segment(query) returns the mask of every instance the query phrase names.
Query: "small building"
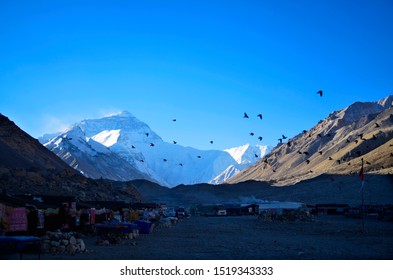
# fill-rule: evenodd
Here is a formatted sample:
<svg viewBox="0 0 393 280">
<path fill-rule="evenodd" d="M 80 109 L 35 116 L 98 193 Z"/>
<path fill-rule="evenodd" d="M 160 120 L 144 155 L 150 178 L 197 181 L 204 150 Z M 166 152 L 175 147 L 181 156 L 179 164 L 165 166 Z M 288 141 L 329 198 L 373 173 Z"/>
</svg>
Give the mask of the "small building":
<svg viewBox="0 0 393 280">
<path fill-rule="evenodd" d="M 199 215 L 208 216 L 225 216 L 227 215 L 227 211 L 224 205 L 220 204 L 215 204 L 211 205 L 198 205 L 197 207 Z"/>
<path fill-rule="evenodd" d="M 346 213 L 352 208 L 347 204 L 316 204 L 315 206 L 315 210 L 317 214 L 334 215 L 346 215 Z"/>
</svg>

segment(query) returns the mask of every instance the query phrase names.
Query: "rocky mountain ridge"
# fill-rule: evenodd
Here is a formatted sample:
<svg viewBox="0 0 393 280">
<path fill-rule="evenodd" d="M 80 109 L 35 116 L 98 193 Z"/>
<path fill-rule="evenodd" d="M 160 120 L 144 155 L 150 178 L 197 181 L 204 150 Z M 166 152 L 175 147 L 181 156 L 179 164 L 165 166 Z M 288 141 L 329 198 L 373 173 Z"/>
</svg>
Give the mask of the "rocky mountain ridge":
<svg viewBox="0 0 393 280">
<path fill-rule="evenodd" d="M 294 184 L 303 180 L 310 179 L 322 174 L 353 174 L 359 172 L 361 164 L 363 158 L 365 171 L 384 174 L 393 173 L 393 95 L 375 102 L 357 102 L 341 110 L 335 111 L 308 131 L 304 131 L 286 142 L 278 145 L 256 164 L 242 171 L 227 181 L 229 183 L 236 183 L 249 180 L 266 181 L 279 186 Z"/>
</svg>

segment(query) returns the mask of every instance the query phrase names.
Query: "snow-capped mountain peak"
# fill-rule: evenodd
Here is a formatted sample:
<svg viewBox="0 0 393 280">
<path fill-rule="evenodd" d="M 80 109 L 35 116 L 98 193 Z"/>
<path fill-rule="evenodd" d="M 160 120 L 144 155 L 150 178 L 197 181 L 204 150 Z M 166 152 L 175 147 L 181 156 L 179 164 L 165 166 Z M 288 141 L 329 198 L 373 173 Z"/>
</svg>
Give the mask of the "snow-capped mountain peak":
<svg viewBox="0 0 393 280">
<path fill-rule="evenodd" d="M 268 150 L 268 146 L 255 145 L 257 146 L 251 146 L 250 144 L 246 144 L 241 146 L 228 149 L 224 150 L 227 152 L 235 159 L 238 164 L 245 165 L 249 165 L 256 162 L 258 160 L 266 154 Z"/>
<path fill-rule="evenodd" d="M 135 118 L 134 115 L 129 112 L 125 110 L 124 110 L 122 111 L 121 111 L 117 113 L 107 115 L 104 117 L 122 117 L 131 118 Z"/>
<path fill-rule="evenodd" d="M 133 169 L 138 170 L 138 177 L 148 178 L 165 186 L 173 187 L 180 184 L 215 183 L 220 183 L 242 169 L 254 163 L 264 156 L 267 150 L 267 146 L 250 146 L 249 144 L 223 151 L 214 150 L 204 151 L 165 142 L 145 123 L 126 111 L 98 119 L 84 120 L 74 125 L 67 131 L 44 144 L 48 148 L 70 163 L 75 168 L 86 174 L 99 174 L 104 178 L 121 178 L 121 181 L 136 177 L 123 174 L 117 177 L 116 170 L 104 170 L 104 160 L 101 156 L 112 157 L 112 166 L 123 166 L 124 171 Z M 89 157 L 94 157 L 92 161 Z M 95 166 L 96 162 L 100 166 Z M 118 159 L 115 163 L 114 158 Z"/>
</svg>

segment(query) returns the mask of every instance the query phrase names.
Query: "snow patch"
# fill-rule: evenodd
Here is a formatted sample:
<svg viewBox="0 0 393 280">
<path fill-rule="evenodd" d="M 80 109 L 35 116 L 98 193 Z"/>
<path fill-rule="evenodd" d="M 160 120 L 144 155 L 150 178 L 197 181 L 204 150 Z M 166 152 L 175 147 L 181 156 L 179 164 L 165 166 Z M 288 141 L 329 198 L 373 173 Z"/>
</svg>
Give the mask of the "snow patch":
<svg viewBox="0 0 393 280">
<path fill-rule="evenodd" d="M 94 141 L 98 142 L 107 147 L 110 147 L 117 143 L 118 139 L 120 136 L 121 129 L 116 129 L 118 130 L 105 130 L 91 137 Z"/>
</svg>

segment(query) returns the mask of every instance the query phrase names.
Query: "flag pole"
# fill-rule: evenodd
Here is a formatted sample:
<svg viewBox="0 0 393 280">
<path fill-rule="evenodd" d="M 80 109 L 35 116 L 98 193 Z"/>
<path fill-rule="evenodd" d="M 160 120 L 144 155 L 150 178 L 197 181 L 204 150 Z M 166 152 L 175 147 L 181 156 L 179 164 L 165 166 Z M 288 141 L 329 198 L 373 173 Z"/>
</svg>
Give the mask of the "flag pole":
<svg viewBox="0 0 393 280">
<path fill-rule="evenodd" d="M 362 231 L 364 234 L 365 230 L 365 219 L 364 202 L 364 181 L 362 181 L 361 184 L 361 192 L 362 208 Z"/>
<path fill-rule="evenodd" d="M 362 231 L 364 234 L 365 230 L 365 226 L 364 222 L 365 218 L 364 203 L 364 160 L 362 157 L 361 161 L 362 161 L 361 169 L 359 175 L 361 182 L 361 208 L 362 226 Z"/>
</svg>

